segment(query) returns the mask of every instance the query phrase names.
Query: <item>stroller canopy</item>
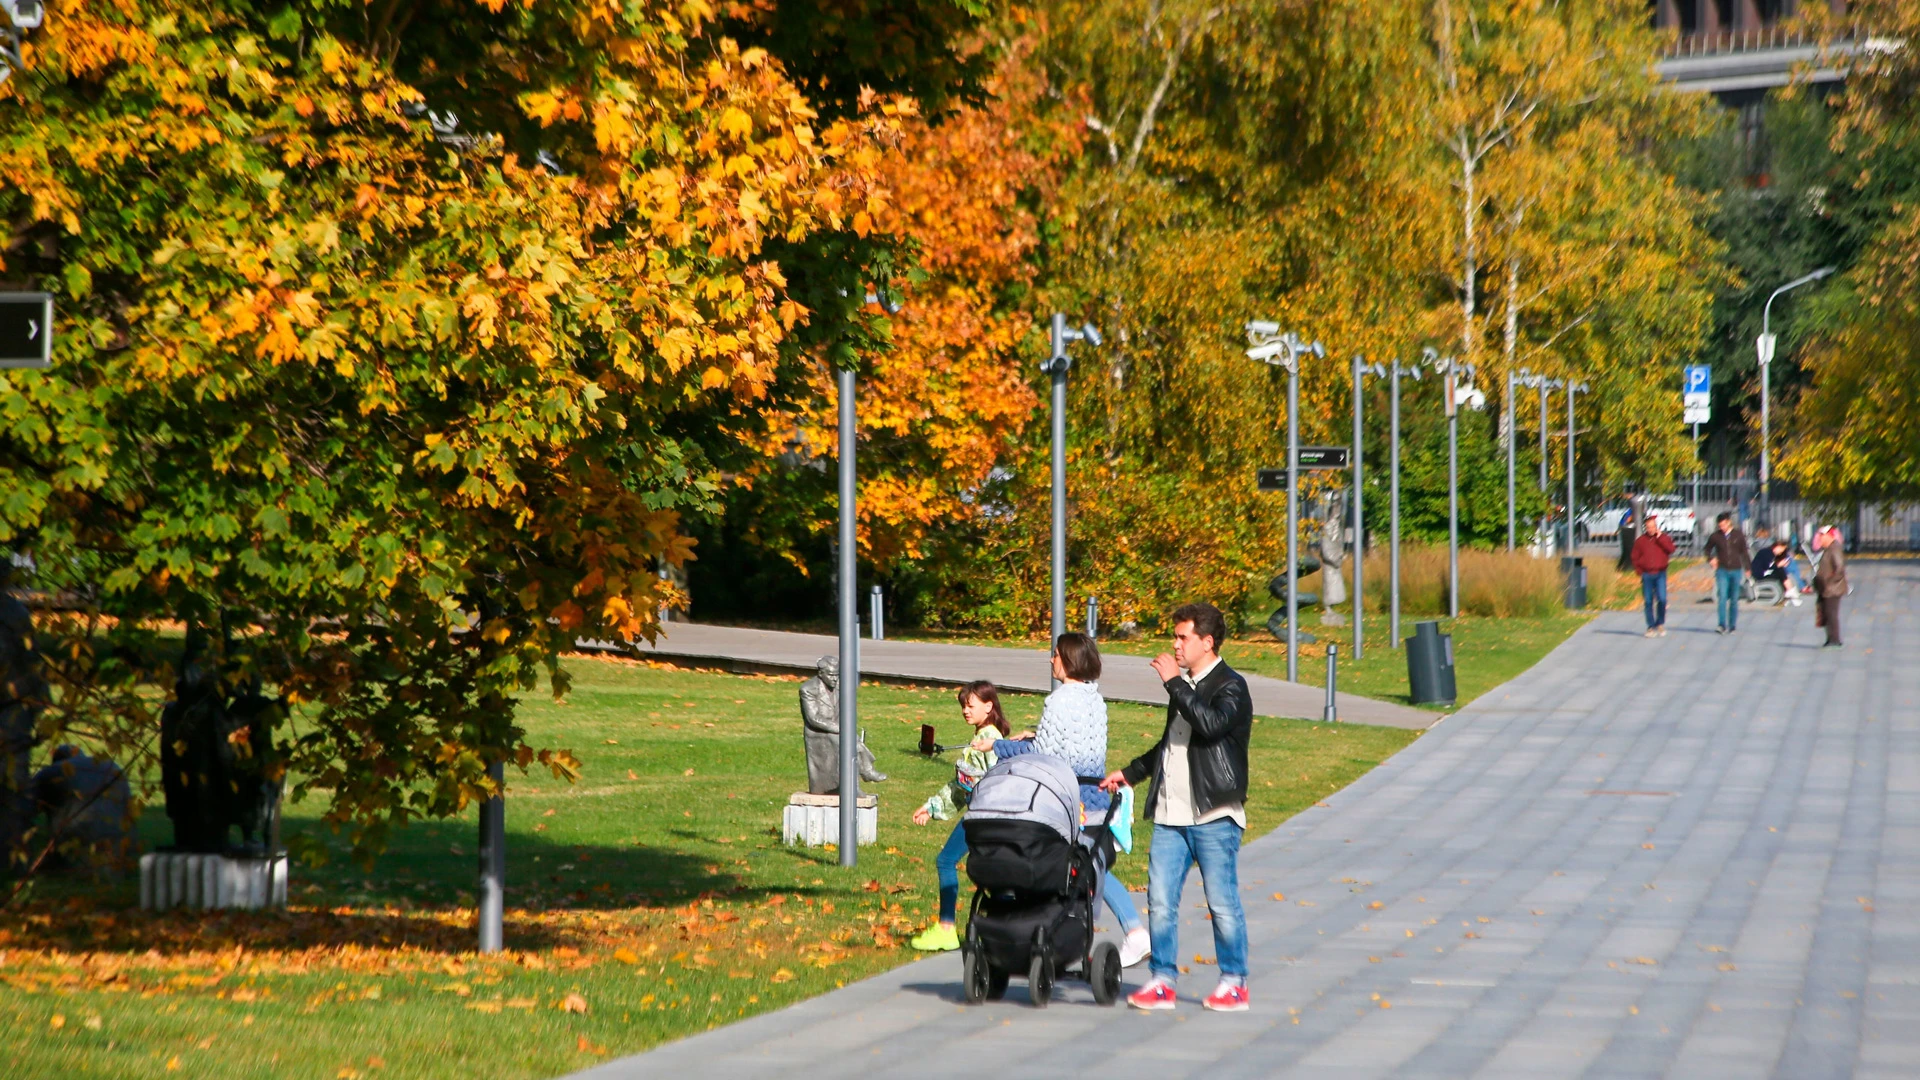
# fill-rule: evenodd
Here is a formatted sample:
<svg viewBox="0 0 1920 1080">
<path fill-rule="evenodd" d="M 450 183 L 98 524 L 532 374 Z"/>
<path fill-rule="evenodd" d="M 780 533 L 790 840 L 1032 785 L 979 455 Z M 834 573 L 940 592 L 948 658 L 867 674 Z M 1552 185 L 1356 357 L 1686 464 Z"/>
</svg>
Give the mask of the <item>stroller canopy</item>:
<svg viewBox="0 0 1920 1080">
<path fill-rule="evenodd" d="M 965 818 L 967 822 L 1000 820 L 1029 822 L 1047 826 L 1069 843 L 1079 842 L 1082 807 L 1076 775 L 1063 759 L 1042 753 L 1031 753 L 1005 758 L 992 767 L 979 782 L 973 794 Z"/>
</svg>

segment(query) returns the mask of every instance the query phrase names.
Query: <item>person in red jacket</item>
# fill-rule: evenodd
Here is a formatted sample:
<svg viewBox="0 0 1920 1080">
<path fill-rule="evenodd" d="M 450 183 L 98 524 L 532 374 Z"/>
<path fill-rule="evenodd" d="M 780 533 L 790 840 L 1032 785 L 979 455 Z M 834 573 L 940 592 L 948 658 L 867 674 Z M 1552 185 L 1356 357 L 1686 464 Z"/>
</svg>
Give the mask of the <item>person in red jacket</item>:
<svg viewBox="0 0 1920 1080">
<path fill-rule="evenodd" d="M 1667 606 L 1667 572 L 1675 547 L 1674 541 L 1661 529 L 1657 518 L 1649 515 L 1645 521 L 1643 534 L 1636 539 L 1631 552 L 1631 563 L 1641 576 L 1647 637 L 1664 637 Z"/>
</svg>

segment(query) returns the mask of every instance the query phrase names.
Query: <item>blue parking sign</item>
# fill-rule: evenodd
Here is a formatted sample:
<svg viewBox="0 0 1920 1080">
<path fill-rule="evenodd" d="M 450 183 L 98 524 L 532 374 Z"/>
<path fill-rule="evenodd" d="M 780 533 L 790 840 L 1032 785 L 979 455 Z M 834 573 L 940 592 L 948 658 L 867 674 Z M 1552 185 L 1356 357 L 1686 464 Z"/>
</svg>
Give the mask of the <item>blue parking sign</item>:
<svg viewBox="0 0 1920 1080">
<path fill-rule="evenodd" d="M 1684 368 L 1683 387 L 1683 393 L 1709 393 L 1711 389 L 1710 378 L 1710 367 L 1706 365 L 1689 365 Z"/>
</svg>

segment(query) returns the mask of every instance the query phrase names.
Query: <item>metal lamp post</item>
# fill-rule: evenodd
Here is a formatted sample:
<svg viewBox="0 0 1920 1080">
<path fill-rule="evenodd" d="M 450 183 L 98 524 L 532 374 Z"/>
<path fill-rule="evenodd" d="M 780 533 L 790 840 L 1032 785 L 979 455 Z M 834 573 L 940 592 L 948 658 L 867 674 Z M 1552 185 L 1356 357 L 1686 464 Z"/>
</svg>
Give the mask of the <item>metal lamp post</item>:
<svg viewBox="0 0 1920 1080">
<path fill-rule="evenodd" d="M 1320 342 L 1305 342 L 1292 332 L 1281 333 L 1278 322 L 1255 320 L 1247 323 L 1245 328 L 1250 347 L 1246 351 L 1247 357 L 1287 369 L 1288 375 L 1288 420 L 1286 478 L 1287 507 L 1285 575 L 1288 583 L 1286 604 L 1287 624 L 1287 681 L 1298 683 L 1297 564 L 1299 414 L 1298 403 L 1299 380 L 1298 363 L 1303 352 L 1324 358 L 1325 352 Z"/>
<path fill-rule="evenodd" d="M 1365 526 L 1363 512 L 1364 448 L 1363 410 L 1364 406 L 1364 378 L 1369 375 L 1377 377 L 1387 374 L 1385 367 L 1377 363 L 1368 364 L 1361 355 L 1355 355 L 1352 366 L 1352 438 L 1351 459 L 1353 495 L 1351 501 L 1354 569 L 1353 586 L 1353 661 L 1363 660 Z"/>
<path fill-rule="evenodd" d="M 1567 499 L 1566 527 L 1568 556 L 1571 557 L 1575 549 L 1575 524 L 1577 516 L 1576 467 L 1575 441 L 1576 437 L 1575 420 L 1575 396 L 1589 391 L 1587 382 L 1567 383 L 1565 390 L 1567 405 L 1567 457 L 1566 461 Z"/>
<path fill-rule="evenodd" d="M 1544 375 L 1532 375 L 1531 384 L 1538 390 L 1539 402 L 1539 478 L 1538 487 L 1543 496 L 1549 489 L 1548 456 L 1549 393 L 1563 385 L 1563 380 L 1549 378 Z M 1548 543 L 1551 512 L 1549 502 L 1537 532 L 1543 549 L 1541 553 L 1545 557 L 1544 546 Z"/>
<path fill-rule="evenodd" d="M 1506 413 L 1507 447 L 1507 550 L 1512 553 L 1516 546 L 1516 502 L 1517 428 L 1517 386 L 1527 385 L 1532 374 L 1526 367 L 1514 371 L 1510 370 L 1506 376 Z"/>
<path fill-rule="evenodd" d="M 1775 349 L 1775 339 L 1770 330 L 1770 313 L 1772 301 L 1785 292 L 1822 279 L 1834 273 L 1836 268 L 1830 266 L 1818 269 L 1784 284 L 1771 293 L 1763 309 L 1763 331 L 1756 344 L 1762 385 L 1760 483 L 1761 489 L 1761 523 L 1770 525 L 1770 365 Z"/>
<path fill-rule="evenodd" d="M 857 861 L 859 791 L 857 701 L 860 676 L 858 656 L 859 624 L 857 580 L 857 500 L 856 467 L 857 448 L 856 375 L 850 367 L 837 371 L 839 456 L 837 464 L 838 496 L 837 548 L 838 564 L 838 679 L 837 695 L 840 747 L 838 798 L 840 802 L 838 860 L 840 867 L 854 867 Z M 901 306 L 890 298 L 868 292 L 865 302 L 879 305 L 889 314 L 897 313 Z"/>
<path fill-rule="evenodd" d="M 1067 632 L 1065 589 L 1066 567 L 1066 447 L 1067 377 L 1072 362 L 1066 350 L 1069 343 L 1083 340 L 1096 347 L 1103 343 L 1100 333 L 1090 322 L 1076 329 L 1068 326 L 1065 314 L 1056 312 L 1051 319 L 1050 356 L 1041 369 L 1051 377 L 1052 421 L 1051 446 L 1051 641 Z"/>
<path fill-rule="evenodd" d="M 1389 608 L 1389 648 L 1398 649 L 1400 645 L 1400 414 L 1401 382 L 1402 375 L 1420 379 L 1422 370 L 1419 364 L 1403 365 L 1395 359 L 1390 368 L 1390 483 Z"/>
<path fill-rule="evenodd" d="M 1444 391 L 1444 405 L 1448 423 L 1449 458 L 1448 463 L 1449 505 L 1449 618 L 1459 618 L 1458 524 L 1459 520 L 1458 477 L 1458 406 L 1462 397 L 1475 394 L 1470 384 L 1477 367 L 1450 357 L 1441 357 L 1431 348 L 1424 351 L 1429 364 L 1445 378 Z M 1460 388 L 1463 382 L 1468 385 L 1464 393 Z"/>
</svg>

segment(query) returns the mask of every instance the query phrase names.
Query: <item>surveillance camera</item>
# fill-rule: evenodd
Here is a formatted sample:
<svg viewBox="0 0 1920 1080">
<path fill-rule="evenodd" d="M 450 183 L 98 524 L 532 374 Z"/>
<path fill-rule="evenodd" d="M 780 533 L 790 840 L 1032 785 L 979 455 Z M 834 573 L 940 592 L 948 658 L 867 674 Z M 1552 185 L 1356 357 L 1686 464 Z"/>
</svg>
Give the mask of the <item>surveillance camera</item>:
<svg viewBox="0 0 1920 1080">
<path fill-rule="evenodd" d="M 1322 343 L 1316 341 L 1305 347 L 1306 351 L 1310 351 L 1317 357 L 1324 358 L 1325 352 Z"/>
<path fill-rule="evenodd" d="M 1103 345 L 1103 339 L 1100 333 L 1092 323 L 1086 323 L 1082 329 L 1082 333 L 1085 339 L 1092 345 L 1097 347 Z"/>
<path fill-rule="evenodd" d="M 1246 323 L 1245 330 L 1249 337 L 1277 335 L 1280 331 L 1280 327 L 1277 322 L 1261 320 L 1254 320 Z"/>
<path fill-rule="evenodd" d="M 0 7 L 5 8 L 12 24 L 20 30 L 34 30 L 42 25 L 44 18 L 44 6 L 41 0 L 0 0 Z"/>
<path fill-rule="evenodd" d="M 1283 342 L 1269 342 L 1246 349 L 1244 354 L 1251 359 L 1269 362 L 1281 355 L 1287 350 Z"/>
</svg>

